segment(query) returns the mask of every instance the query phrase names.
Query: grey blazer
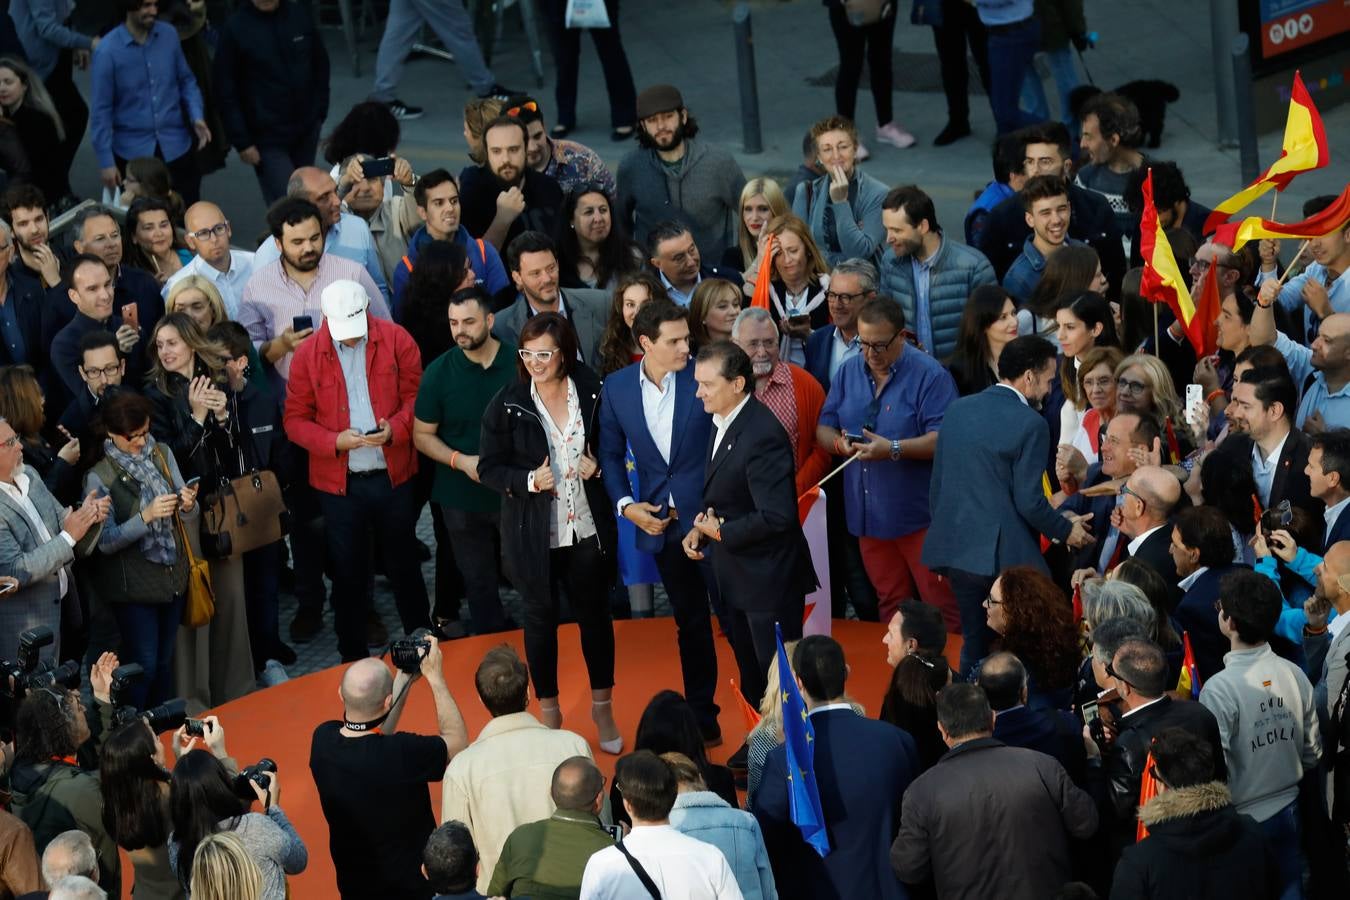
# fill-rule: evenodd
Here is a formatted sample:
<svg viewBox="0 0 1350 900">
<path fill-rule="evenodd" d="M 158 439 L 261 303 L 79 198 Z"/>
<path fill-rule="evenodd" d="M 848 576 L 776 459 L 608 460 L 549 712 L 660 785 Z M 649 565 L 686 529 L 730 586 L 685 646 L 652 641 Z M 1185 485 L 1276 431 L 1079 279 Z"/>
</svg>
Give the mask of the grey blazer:
<svg viewBox="0 0 1350 900">
<path fill-rule="evenodd" d="M 609 312 L 610 296 L 607 292 L 593 289 L 560 289 L 565 314 L 576 330 L 584 362 L 594 370 L 599 371 L 599 350 Z M 514 303 L 495 315 L 494 333 L 497 339 L 519 346 L 519 335 L 530 314 L 527 301 L 523 295 L 518 295 Z"/>
<path fill-rule="evenodd" d="M 92 551 L 101 530 L 101 524 L 94 524 L 74 549 L 60 535 L 65 511 L 49 491 L 36 471 L 24 465 L 21 469 L 29 479 L 29 497 L 52 538 L 44 542 L 18 503 L 5 492 L 0 490 L 0 574 L 15 576 L 21 584 L 17 591 L 0 596 L 0 658 L 14 660 L 17 649 L 19 632 L 41 625 L 47 625 L 59 639 L 62 605 L 59 587 L 58 571 L 67 567 L 68 597 L 74 599 L 75 577 L 68 567 L 79 556 L 86 556 Z M 43 652 L 44 658 L 59 659 L 59 647 L 55 645 Z"/>
</svg>

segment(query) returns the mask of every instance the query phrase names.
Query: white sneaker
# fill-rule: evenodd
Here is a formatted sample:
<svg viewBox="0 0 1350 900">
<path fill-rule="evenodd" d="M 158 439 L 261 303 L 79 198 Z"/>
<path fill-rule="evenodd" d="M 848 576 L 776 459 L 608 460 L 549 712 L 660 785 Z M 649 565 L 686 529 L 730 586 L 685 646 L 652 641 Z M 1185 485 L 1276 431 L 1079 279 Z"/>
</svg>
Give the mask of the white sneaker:
<svg viewBox="0 0 1350 900">
<path fill-rule="evenodd" d="M 879 142 L 889 144 L 900 149 L 906 149 L 916 144 L 916 138 L 911 134 L 900 127 L 893 121 L 877 128 L 876 137 Z"/>
</svg>

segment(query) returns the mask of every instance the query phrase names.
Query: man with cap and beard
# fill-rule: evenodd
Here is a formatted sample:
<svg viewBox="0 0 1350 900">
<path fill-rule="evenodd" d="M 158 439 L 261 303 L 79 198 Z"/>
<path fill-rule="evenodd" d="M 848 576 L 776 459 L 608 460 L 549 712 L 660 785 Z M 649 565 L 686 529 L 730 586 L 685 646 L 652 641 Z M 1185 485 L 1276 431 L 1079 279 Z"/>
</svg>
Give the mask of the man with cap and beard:
<svg viewBox="0 0 1350 900">
<path fill-rule="evenodd" d="M 689 226 L 703 260 L 717 260 L 737 239 L 740 193 L 747 180 L 732 155 L 723 148 L 695 140 L 698 128 L 678 89 L 670 85 L 658 85 L 645 89 L 637 98 L 638 135 L 639 146 L 622 159 L 617 176 L 619 214 L 640 246 L 646 246 L 649 232 L 657 225 L 674 218 Z"/>
<path fill-rule="evenodd" d="M 486 165 L 471 168 L 460 180 L 462 223 L 474 237 L 484 239 L 503 252 L 514 237 L 525 231 L 537 231 L 547 234 L 555 234 L 555 223 L 563 203 L 563 192 L 554 179 L 531 168 L 525 163 L 528 134 L 525 124 L 518 118 L 502 115 L 487 124 L 483 137 Z"/>
</svg>

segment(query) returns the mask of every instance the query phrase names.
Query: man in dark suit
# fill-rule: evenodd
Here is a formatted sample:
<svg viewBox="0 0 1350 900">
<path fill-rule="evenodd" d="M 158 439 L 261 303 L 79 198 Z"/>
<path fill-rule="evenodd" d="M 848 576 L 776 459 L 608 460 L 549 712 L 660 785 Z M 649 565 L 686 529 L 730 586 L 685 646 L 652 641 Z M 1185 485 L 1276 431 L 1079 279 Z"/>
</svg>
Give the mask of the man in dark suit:
<svg viewBox="0 0 1350 900">
<path fill-rule="evenodd" d="M 604 382 L 599 413 L 601 472 L 607 492 L 620 514 L 635 524 L 637 549 L 653 554 L 676 621 L 685 696 L 695 710 L 705 742 L 720 742 L 717 705 L 713 701 L 718 673 L 709 614 L 710 595 L 715 591 L 710 565 L 689 560 L 680 543 L 693 526 L 697 514 L 702 511 L 707 447 L 712 428 L 711 419 L 696 399 L 696 387 L 689 359 L 689 330 L 686 310 L 670 301 L 653 300 L 641 306 L 632 327 L 644 355 L 643 360 L 611 374 Z M 633 497 L 625 463 L 626 449 L 631 446 L 642 496 Z"/>
<path fill-rule="evenodd" d="M 1051 756 L 1060 762 L 1076 785 L 1084 787 L 1087 757 L 1080 726 L 1070 713 L 1053 709 L 1032 709 L 1027 706 L 1028 674 L 1022 662 L 1013 653 L 999 652 L 988 657 L 981 664 L 977 682 L 984 691 L 995 714 L 993 737 L 1007 745 L 1035 750 Z"/>
<path fill-rule="evenodd" d="M 930 500 L 932 519 L 922 557 L 924 565 L 949 577 L 962 617 L 961 674 L 968 673 L 975 662 L 987 655 L 992 633 L 987 626 L 983 604 L 998 574 L 1012 565 L 1029 565 L 1049 574 L 1039 548 L 1039 534 L 1079 549 L 1091 540 L 1090 518 L 1060 515 L 1049 503 L 1042 489 L 1042 477 L 1049 454 L 1048 424 L 1031 405 L 1043 402 L 1055 374 L 1056 347 L 1038 336 L 1017 337 L 1004 348 L 999 360 L 1000 383 L 953 403 L 946 412 L 935 452 Z"/>
<path fill-rule="evenodd" d="M 4 323 L 0 336 L 0 364 L 11 365 L 28 363 L 41 378 L 46 368 L 47 353 L 41 330 L 44 293 L 40 282 L 27 273 L 22 266 L 11 265 L 17 253 L 17 245 L 9 227 L 0 220 L 0 323 Z"/>
<path fill-rule="evenodd" d="M 1311 438 L 1293 426 L 1298 404 L 1297 389 L 1285 366 L 1250 368 L 1234 386 L 1227 414 L 1232 433 L 1219 448 L 1236 465 L 1250 465 L 1263 509 L 1272 509 L 1287 499 L 1291 505 L 1305 509 L 1312 516 L 1321 516 L 1324 510 L 1323 503 L 1312 496 L 1306 469 L 1311 448 Z"/>
<path fill-rule="evenodd" d="M 1110 685 L 1119 695 L 1115 740 L 1104 749 L 1102 763 L 1115 819 L 1109 823 L 1112 857 L 1135 841 L 1140 785 L 1153 738 L 1165 728 L 1179 727 L 1208 742 L 1213 751 L 1217 769 L 1216 778 L 1221 780 L 1226 777 L 1222 739 L 1214 714 L 1198 702 L 1175 700 L 1166 693 L 1169 687 L 1167 658 L 1161 647 L 1149 640 L 1131 639 L 1120 645 L 1106 671 Z"/>
<path fill-rule="evenodd" d="M 1332 429 L 1312 437 L 1305 473 L 1308 477 L 1310 494 L 1325 505 L 1325 526 L 1322 547 L 1328 549 L 1338 542 L 1350 540 L 1350 516 L 1344 514 L 1350 499 L 1350 429 Z"/>
<path fill-rule="evenodd" d="M 710 555 L 719 593 L 727 605 L 731 628 L 729 633 L 737 661 L 742 694 L 752 706 L 764 693 L 769 665 L 776 651 L 775 623 L 779 623 L 785 641 L 801 638 L 805 595 L 818 585 L 797 511 L 794 460 L 790 440 L 775 415 L 755 397 L 752 361 L 739 346 L 724 340 L 700 348 L 694 374 L 705 411 L 711 415 L 714 430 L 706 448 L 707 469 L 703 488 L 703 505 L 683 543 L 686 554 L 695 561 Z"/>
<path fill-rule="evenodd" d="M 844 694 L 848 671 L 841 646 L 831 637 L 815 635 L 804 638 L 795 649 L 792 662 L 814 732 L 814 771 L 831 851 L 824 859 L 804 843 L 790 816 L 790 788 L 785 745 L 780 744 L 769 753 L 751 809 L 762 825 L 780 895 L 819 898 L 859 898 L 898 900 L 907 895 L 888 862 L 889 849 L 898 829 L 902 797 L 920 770 L 916 745 L 910 735 L 895 726 L 857 715 Z"/>
<path fill-rule="evenodd" d="M 1223 668 L 1223 657 L 1231 649 L 1228 638 L 1220 631 L 1215 605 L 1221 594 L 1222 580 L 1231 572 L 1245 567 L 1234 564 L 1234 547 L 1230 525 L 1223 513 L 1213 506 L 1192 507 L 1179 514 L 1171 531 L 1171 550 L 1183 596 L 1173 614 L 1177 624 L 1189 637 L 1202 683 Z"/>
<path fill-rule="evenodd" d="M 527 320 L 537 313 L 558 312 L 571 322 L 577 334 L 580 360 L 592 368 L 599 368 L 599 348 L 608 315 L 609 300 L 605 292 L 593 290 L 561 290 L 559 286 L 559 270 L 553 241 L 540 232 L 529 231 L 521 234 L 511 242 L 506 251 L 507 268 L 518 292 L 515 302 L 495 314 L 494 335 L 501 340 L 516 346 L 522 328 Z"/>
<path fill-rule="evenodd" d="M 1181 596 L 1175 562 L 1170 551 L 1172 530 L 1169 524 L 1169 516 L 1180 500 L 1182 487 L 1176 477 L 1162 467 L 1146 466 L 1138 469 L 1128 478 L 1121 492 L 1123 500 L 1119 507 L 1120 531 L 1128 541 L 1125 551 L 1125 558 L 1137 559 L 1151 566 L 1167 583 L 1172 595 L 1171 606 L 1175 607 Z"/>
</svg>

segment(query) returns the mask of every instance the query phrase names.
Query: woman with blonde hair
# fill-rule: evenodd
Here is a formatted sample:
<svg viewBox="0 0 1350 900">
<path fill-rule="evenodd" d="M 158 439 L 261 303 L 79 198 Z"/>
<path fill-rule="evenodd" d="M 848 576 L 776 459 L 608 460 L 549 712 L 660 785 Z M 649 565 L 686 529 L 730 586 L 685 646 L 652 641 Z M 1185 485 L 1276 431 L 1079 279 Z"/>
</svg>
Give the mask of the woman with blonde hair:
<svg viewBox="0 0 1350 900">
<path fill-rule="evenodd" d="M 465 105 L 463 116 L 463 133 L 467 148 L 467 153 L 474 164 L 481 166 L 487 164 L 482 141 L 487 124 L 499 116 L 505 105 L 504 98 L 492 96 L 471 98 Z"/>
<path fill-rule="evenodd" d="M 694 291 L 689 304 L 690 340 L 692 350 L 720 340 L 729 340 L 734 322 L 743 305 L 744 297 L 734 284 L 722 278 L 709 278 L 700 282 Z"/>
<path fill-rule="evenodd" d="M 245 848 L 242 841 L 232 832 L 222 831 L 204 837 L 194 853 L 189 890 L 191 896 L 200 900 L 261 900 L 263 888 L 263 874 Z"/>
<path fill-rule="evenodd" d="M 752 799 L 756 791 L 768 756 L 772 749 L 783 741 L 782 726 L 782 682 L 779 664 L 780 655 L 775 654 L 768 667 L 766 679 L 766 688 L 759 705 L 760 721 L 747 737 L 747 791 L 746 808 L 750 807 Z M 784 647 L 790 668 L 792 656 L 798 641 L 785 642 Z M 795 677 L 791 670 L 788 675 Z"/>
<path fill-rule="evenodd" d="M 1125 357 L 1116 367 L 1116 414 L 1129 413 L 1153 416 L 1165 430 L 1165 422 L 1172 421 L 1174 434 L 1184 444 L 1189 443 L 1187 428 L 1178 426 L 1177 419 L 1181 406 L 1172 378 L 1165 364 L 1157 356 L 1139 353 Z M 1163 461 L 1167 463 L 1167 448 L 1163 447 Z"/>
<path fill-rule="evenodd" d="M 741 193 L 739 203 L 738 243 L 726 249 L 721 262 L 722 266 L 744 272 L 747 280 L 752 280 L 758 268 L 764 226 L 772 219 L 791 214 L 791 208 L 779 184 L 771 178 L 759 177 L 748 180 Z"/>
<path fill-rule="evenodd" d="M 223 298 L 218 289 L 207 277 L 197 274 L 191 274 L 182 277 L 173 283 L 165 300 L 165 313 L 183 313 L 195 322 L 204 335 L 217 325 L 230 320 Z M 250 344 L 248 357 L 249 363 L 249 379 L 260 385 L 267 385 L 267 379 L 255 346 Z"/>
<path fill-rule="evenodd" d="M 826 294 L 829 282 L 829 268 L 806 223 L 794 215 L 774 217 L 764 228 L 763 233 L 774 240 L 768 258 L 772 263 L 770 286 L 770 311 L 783 337 L 781 355 L 782 360 L 802 367 L 805 362 L 805 345 L 812 331 L 830 323 L 830 317 Z"/>
</svg>

